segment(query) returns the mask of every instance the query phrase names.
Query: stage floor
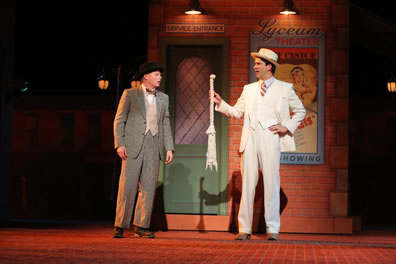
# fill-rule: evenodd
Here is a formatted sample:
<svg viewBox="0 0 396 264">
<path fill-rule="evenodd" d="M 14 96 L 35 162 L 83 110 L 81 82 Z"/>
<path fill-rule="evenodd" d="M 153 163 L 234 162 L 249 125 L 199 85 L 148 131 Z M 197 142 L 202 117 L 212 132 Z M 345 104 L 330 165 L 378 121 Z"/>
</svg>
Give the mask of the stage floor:
<svg viewBox="0 0 396 264">
<path fill-rule="evenodd" d="M 281 233 L 279 241 L 267 241 L 264 233 L 253 234 L 251 241 L 235 241 L 235 233 L 225 232 L 173 231 L 156 231 L 156 239 L 148 239 L 136 238 L 131 231 L 126 230 L 123 239 L 112 239 L 112 222 L 73 222 L 41 223 L 36 221 L 35 223 L 22 222 L 0 225 L 0 263 L 139 263 L 296 263 L 396 263 L 396 228 L 371 228 L 348 235 L 300 234 Z"/>
</svg>

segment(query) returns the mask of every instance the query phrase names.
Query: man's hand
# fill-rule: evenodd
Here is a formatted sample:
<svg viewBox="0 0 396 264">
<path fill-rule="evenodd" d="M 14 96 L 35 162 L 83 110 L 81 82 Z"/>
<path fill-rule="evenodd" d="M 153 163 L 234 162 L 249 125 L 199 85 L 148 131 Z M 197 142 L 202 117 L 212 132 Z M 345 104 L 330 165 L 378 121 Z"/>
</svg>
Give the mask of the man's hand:
<svg viewBox="0 0 396 264">
<path fill-rule="evenodd" d="M 214 103 L 219 104 L 221 103 L 222 99 L 220 95 L 218 93 L 214 92 Z M 211 92 L 209 89 L 209 101 L 211 97 Z"/>
<path fill-rule="evenodd" d="M 269 130 L 275 133 L 275 134 L 279 134 L 279 136 L 284 136 L 289 133 L 291 132 L 285 127 L 281 125 L 277 124 L 278 125 L 274 125 L 270 127 L 269 126 Z"/>
<path fill-rule="evenodd" d="M 167 151 L 166 155 L 166 159 L 165 163 L 167 164 L 171 163 L 171 162 L 173 159 L 173 152 L 174 151 L 170 150 L 168 151 Z"/>
<path fill-rule="evenodd" d="M 125 160 L 128 156 L 126 150 L 127 149 L 123 146 L 121 146 L 117 148 L 117 153 L 122 160 Z"/>
</svg>

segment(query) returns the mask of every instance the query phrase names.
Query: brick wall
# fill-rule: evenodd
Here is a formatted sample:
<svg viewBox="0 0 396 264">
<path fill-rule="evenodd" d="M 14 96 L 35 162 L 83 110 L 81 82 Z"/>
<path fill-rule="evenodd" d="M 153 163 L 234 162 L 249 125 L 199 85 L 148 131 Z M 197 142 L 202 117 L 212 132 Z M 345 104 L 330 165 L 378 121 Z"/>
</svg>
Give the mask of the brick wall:
<svg viewBox="0 0 396 264">
<path fill-rule="evenodd" d="M 194 16 L 185 15 L 184 11 L 188 6 L 188 0 L 150 0 L 150 8 L 148 56 L 148 60 L 159 60 L 159 41 L 161 37 L 196 37 L 196 35 L 182 34 L 170 34 L 165 32 L 165 23 L 224 23 L 227 31 L 223 34 L 199 34 L 199 37 L 213 37 L 220 36 L 229 38 L 231 43 L 230 64 L 229 103 L 234 104 L 240 95 L 244 84 L 248 84 L 249 59 L 249 36 L 250 32 L 257 29 L 258 21 L 264 18 L 277 18 L 280 27 L 301 27 L 316 26 L 326 33 L 325 98 L 325 138 L 324 142 L 325 156 L 324 165 L 281 165 L 281 186 L 288 200 L 288 204 L 281 217 L 335 218 L 348 216 L 348 121 L 349 117 L 348 102 L 348 71 L 349 0 L 327 0 L 309 1 L 295 0 L 294 2 L 299 11 L 298 15 L 287 17 L 279 14 L 283 4 L 282 0 L 245 1 L 241 0 L 200 0 L 201 7 L 204 11 L 204 15 Z M 230 215 L 238 205 L 239 197 L 235 196 L 235 190 L 240 190 L 240 155 L 238 151 L 242 124 L 242 120 L 233 120 L 229 119 L 228 160 L 229 196 L 228 211 Z M 333 221 L 333 232 L 339 232 L 348 231 L 345 222 Z M 258 199 L 255 208 L 262 210 L 262 200 Z M 258 188 L 257 195 L 262 197 L 262 189 Z"/>
</svg>

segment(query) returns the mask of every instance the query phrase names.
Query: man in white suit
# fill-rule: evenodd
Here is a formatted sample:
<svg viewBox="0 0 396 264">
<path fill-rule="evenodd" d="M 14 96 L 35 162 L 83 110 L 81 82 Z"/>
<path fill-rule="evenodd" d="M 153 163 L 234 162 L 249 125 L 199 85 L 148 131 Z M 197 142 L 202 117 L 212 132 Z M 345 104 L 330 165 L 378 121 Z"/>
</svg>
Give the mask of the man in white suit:
<svg viewBox="0 0 396 264">
<path fill-rule="evenodd" d="M 253 83 L 244 86 L 243 91 L 236 104 L 232 106 L 228 105 L 215 91 L 214 98 L 216 110 L 232 118 L 240 118 L 244 115 L 244 120 L 239 151 L 242 153 L 242 194 L 238 218 L 239 226 L 239 232 L 235 239 L 240 240 L 246 240 L 251 238 L 255 190 L 258 180 L 258 168 L 262 170 L 264 186 L 264 205 L 267 236 L 268 240 L 275 240 L 279 239 L 280 221 L 280 152 L 291 152 L 296 150 L 293 135 L 305 115 L 305 108 L 294 91 L 292 84 L 280 81 L 273 77 L 276 68 L 281 66 L 277 63 L 278 55 L 269 49 L 261 48 L 258 53 L 250 53 L 255 60 L 254 70 L 259 80 Z M 290 110 L 294 113 L 293 117 L 290 116 Z"/>
</svg>

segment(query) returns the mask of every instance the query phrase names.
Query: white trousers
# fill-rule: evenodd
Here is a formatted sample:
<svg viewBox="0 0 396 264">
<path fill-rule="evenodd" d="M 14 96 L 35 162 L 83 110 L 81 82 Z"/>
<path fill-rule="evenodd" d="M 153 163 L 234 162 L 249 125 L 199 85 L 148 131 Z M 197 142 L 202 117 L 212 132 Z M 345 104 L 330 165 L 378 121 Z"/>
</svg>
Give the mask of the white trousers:
<svg viewBox="0 0 396 264">
<path fill-rule="evenodd" d="M 238 218 L 239 226 L 239 232 L 252 234 L 253 211 L 254 205 L 255 191 L 258 180 L 258 168 L 260 167 L 262 171 L 264 187 L 264 214 L 266 225 L 266 229 L 267 233 L 279 233 L 280 225 L 280 147 L 279 136 L 268 129 L 263 129 L 259 124 L 256 130 L 251 129 L 245 150 L 242 157 L 242 193 Z"/>
</svg>

